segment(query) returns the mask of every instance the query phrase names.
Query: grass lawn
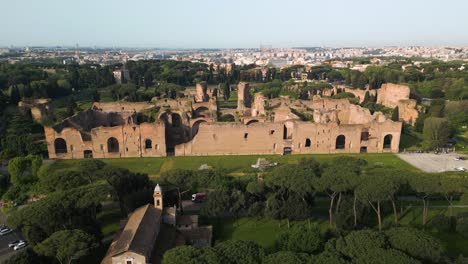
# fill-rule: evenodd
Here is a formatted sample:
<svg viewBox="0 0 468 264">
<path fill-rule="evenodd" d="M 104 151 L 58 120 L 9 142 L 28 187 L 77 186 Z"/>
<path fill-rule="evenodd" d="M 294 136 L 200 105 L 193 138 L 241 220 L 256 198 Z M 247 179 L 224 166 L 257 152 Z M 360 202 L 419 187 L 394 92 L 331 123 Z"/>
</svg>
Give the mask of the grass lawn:
<svg viewBox="0 0 468 264">
<path fill-rule="evenodd" d="M 101 231 L 104 238 L 108 236 L 112 235 L 117 232 L 120 228 L 120 220 L 124 218 L 126 216 L 123 216 L 119 208 L 114 208 L 106 210 L 105 210 L 97 214 L 97 218 L 101 225 Z"/>
<path fill-rule="evenodd" d="M 100 159 L 110 165 L 128 169 L 134 172 L 146 173 L 154 177 L 159 176 L 161 172 L 173 169 L 189 169 L 196 170 L 203 164 L 207 164 L 216 169 L 223 169 L 234 175 L 243 175 L 242 172 L 251 170 L 251 165 L 256 163 L 258 158 L 263 157 L 280 164 L 294 164 L 304 157 L 312 157 L 316 159 L 320 162 L 330 162 L 335 156 L 350 156 L 362 158 L 368 162 L 368 166 L 379 165 L 388 166 L 407 170 L 416 171 L 417 169 L 413 167 L 393 154 L 335 154 L 289 155 L 285 156 L 277 155 L 250 155 L 228 156 L 191 156 L 169 157 L 141 158 Z M 74 165 L 80 160 L 56 160 L 58 161 L 51 165 L 53 169 L 67 168 Z"/>
<path fill-rule="evenodd" d="M 282 221 L 266 219 L 244 218 L 240 218 L 236 220 L 232 219 L 225 219 L 211 220 L 210 224 L 214 225 L 214 233 L 213 235 L 215 243 L 231 239 L 238 240 L 245 240 L 254 241 L 268 250 L 272 250 L 273 248 L 278 234 L 287 230 L 287 222 L 284 220 Z M 318 224 L 322 230 L 326 230 L 329 222 L 321 220 L 312 220 L 311 218 L 310 225 Z M 290 226 L 299 225 L 309 225 L 308 220 L 303 222 L 290 222 Z"/>
</svg>

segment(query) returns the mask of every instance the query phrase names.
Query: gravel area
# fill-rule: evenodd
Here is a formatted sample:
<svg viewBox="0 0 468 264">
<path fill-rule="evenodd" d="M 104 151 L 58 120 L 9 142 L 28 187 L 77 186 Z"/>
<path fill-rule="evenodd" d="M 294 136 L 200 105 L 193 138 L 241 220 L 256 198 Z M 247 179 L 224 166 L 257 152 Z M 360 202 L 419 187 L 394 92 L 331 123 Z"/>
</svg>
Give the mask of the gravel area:
<svg viewBox="0 0 468 264">
<path fill-rule="evenodd" d="M 436 172 L 453 171 L 459 167 L 463 167 L 468 170 L 468 157 L 464 155 L 465 160 L 455 160 L 456 157 L 464 156 L 459 154 L 455 153 L 444 154 L 424 153 L 401 153 L 396 156 L 407 162 L 413 166 L 423 171 L 428 172 Z"/>
</svg>

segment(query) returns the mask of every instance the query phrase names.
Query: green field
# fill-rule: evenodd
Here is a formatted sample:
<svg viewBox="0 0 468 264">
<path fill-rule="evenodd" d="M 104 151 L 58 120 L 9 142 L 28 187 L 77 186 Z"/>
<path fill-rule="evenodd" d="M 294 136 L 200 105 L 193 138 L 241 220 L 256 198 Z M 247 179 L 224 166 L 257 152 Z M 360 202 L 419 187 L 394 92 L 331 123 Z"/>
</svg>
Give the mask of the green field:
<svg viewBox="0 0 468 264">
<path fill-rule="evenodd" d="M 203 164 L 207 164 L 216 169 L 223 169 L 234 175 L 242 175 L 243 172 L 251 170 L 251 165 L 256 163 L 257 159 L 262 157 L 280 164 L 294 164 L 304 157 L 312 157 L 321 162 L 330 162 L 335 156 L 350 156 L 362 158 L 368 162 L 368 166 L 372 166 L 377 165 L 393 167 L 413 171 L 418 170 L 393 154 L 342 154 L 338 155 L 334 154 L 318 154 L 316 155 L 289 155 L 285 156 L 277 155 L 219 156 L 191 156 L 169 157 L 145 158 L 131 158 L 109 159 L 100 159 L 106 163 L 113 166 L 128 169 L 134 172 L 146 173 L 153 177 L 159 176 L 162 172 L 174 169 L 189 169 L 196 170 Z M 59 160 L 51 165 L 53 169 L 57 169 L 66 168 L 72 166 L 80 160 Z"/>
<path fill-rule="evenodd" d="M 274 249 L 273 248 L 278 234 L 287 230 L 288 226 L 286 220 L 279 221 L 279 220 L 248 218 L 240 218 L 235 220 L 231 219 L 214 220 L 210 221 L 214 228 L 214 243 L 231 239 L 238 240 L 247 240 L 254 241 L 261 245 L 268 250 Z M 327 220 L 315 220 L 311 219 L 310 221 L 296 222 L 290 222 L 290 227 L 297 225 L 305 225 L 305 226 L 317 224 L 324 231 L 328 228 L 328 224 Z"/>
</svg>

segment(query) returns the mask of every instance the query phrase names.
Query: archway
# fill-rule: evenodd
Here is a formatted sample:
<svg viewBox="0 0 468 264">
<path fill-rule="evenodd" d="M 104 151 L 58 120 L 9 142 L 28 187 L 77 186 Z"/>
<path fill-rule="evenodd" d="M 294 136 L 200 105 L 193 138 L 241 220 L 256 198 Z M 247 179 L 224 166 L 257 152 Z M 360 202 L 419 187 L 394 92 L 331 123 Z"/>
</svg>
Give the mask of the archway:
<svg viewBox="0 0 468 264">
<path fill-rule="evenodd" d="M 192 133 L 192 138 L 198 133 L 199 127 L 201 123 L 206 122 L 205 120 L 198 120 L 194 123 L 193 123 L 191 131 Z"/>
<path fill-rule="evenodd" d="M 251 119 L 253 120 L 249 120 L 246 124 L 247 126 L 254 123 L 258 123 L 259 121 L 255 119 Z"/>
<path fill-rule="evenodd" d="M 392 140 L 392 136 L 393 135 L 389 134 L 384 137 L 384 141 L 383 148 L 385 149 L 389 149 L 391 148 Z"/>
<path fill-rule="evenodd" d="M 57 138 L 56 140 L 55 138 L 54 144 L 55 152 L 56 154 L 60 154 L 67 153 L 67 145 L 66 141 L 62 138 Z"/>
<path fill-rule="evenodd" d="M 222 116 L 216 121 L 223 122 L 235 122 L 235 117 L 231 114 L 227 114 Z"/>
<path fill-rule="evenodd" d="M 113 137 L 110 137 L 107 142 L 108 152 L 111 153 L 115 153 L 119 152 L 119 143 L 117 139 Z"/>
<path fill-rule="evenodd" d="M 346 140 L 344 135 L 339 135 L 336 139 L 336 147 L 334 148 L 339 149 L 343 149 L 345 148 Z"/>
<path fill-rule="evenodd" d="M 305 142 L 304 147 L 308 148 L 309 147 L 311 146 L 311 141 L 308 137 Z"/>
<path fill-rule="evenodd" d="M 93 158 L 93 154 L 91 150 L 84 150 L 84 158 Z"/>
<path fill-rule="evenodd" d="M 152 140 L 148 139 L 146 139 L 145 142 L 145 149 L 151 149 L 152 147 Z"/>
<path fill-rule="evenodd" d="M 204 106 L 199 106 L 201 107 L 196 108 L 194 111 L 195 116 L 197 117 L 201 117 L 201 116 L 205 117 L 207 115 L 204 113 L 209 111 L 209 109 L 208 108 Z"/>
<path fill-rule="evenodd" d="M 181 127 L 182 124 L 182 120 L 180 115 L 176 113 L 172 113 L 174 114 L 171 114 L 172 118 L 172 127 Z"/>
</svg>

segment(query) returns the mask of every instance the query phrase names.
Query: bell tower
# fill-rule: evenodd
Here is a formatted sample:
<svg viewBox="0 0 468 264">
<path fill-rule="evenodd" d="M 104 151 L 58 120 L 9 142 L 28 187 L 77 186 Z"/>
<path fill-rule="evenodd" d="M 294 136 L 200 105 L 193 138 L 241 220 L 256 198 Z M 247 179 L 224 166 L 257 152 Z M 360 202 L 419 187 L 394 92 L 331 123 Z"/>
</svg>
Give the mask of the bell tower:
<svg viewBox="0 0 468 264">
<path fill-rule="evenodd" d="M 161 188 L 159 185 L 160 184 L 157 184 L 154 190 L 153 196 L 154 198 L 154 207 L 161 210 L 163 209 L 163 196 Z"/>
</svg>

